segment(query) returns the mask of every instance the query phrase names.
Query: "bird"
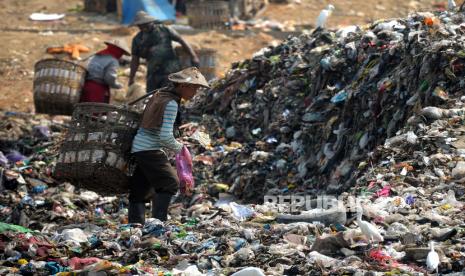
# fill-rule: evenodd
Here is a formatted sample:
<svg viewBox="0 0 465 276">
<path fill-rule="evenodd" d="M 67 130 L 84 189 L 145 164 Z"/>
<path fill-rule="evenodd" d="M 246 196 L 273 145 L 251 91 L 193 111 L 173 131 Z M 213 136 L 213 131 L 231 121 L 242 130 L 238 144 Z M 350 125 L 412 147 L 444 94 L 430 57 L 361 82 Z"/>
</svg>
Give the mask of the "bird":
<svg viewBox="0 0 465 276">
<path fill-rule="evenodd" d="M 437 252 L 435 252 L 434 247 L 434 241 L 431 241 L 430 244 L 430 251 L 427 256 L 426 262 L 428 270 L 432 271 L 436 270 L 436 274 L 438 274 L 438 267 L 440 262 L 439 260 L 439 256 Z"/>
<path fill-rule="evenodd" d="M 366 221 L 362 221 L 362 214 L 363 212 L 360 207 L 357 213 L 357 223 L 365 237 L 371 242 L 375 241 L 379 242 L 383 242 L 384 240 L 383 236 L 382 236 L 377 228 L 377 227 Z"/>
<path fill-rule="evenodd" d="M 332 13 L 335 9 L 336 8 L 332 5 L 330 3 L 326 8 L 321 11 L 317 19 L 316 23 L 316 27 L 319 28 L 325 28 L 326 26 L 326 22 L 328 18 Z"/>
<path fill-rule="evenodd" d="M 448 9 L 449 11 L 453 11 L 455 10 L 457 5 L 456 4 L 454 0 L 448 0 Z"/>
</svg>

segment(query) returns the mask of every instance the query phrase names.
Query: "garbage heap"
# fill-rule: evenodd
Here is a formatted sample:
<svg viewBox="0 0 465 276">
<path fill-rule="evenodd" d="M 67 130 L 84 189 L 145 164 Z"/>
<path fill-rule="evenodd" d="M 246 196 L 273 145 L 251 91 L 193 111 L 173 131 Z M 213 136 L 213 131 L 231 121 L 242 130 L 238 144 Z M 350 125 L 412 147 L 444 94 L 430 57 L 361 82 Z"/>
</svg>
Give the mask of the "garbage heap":
<svg viewBox="0 0 465 276">
<path fill-rule="evenodd" d="M 0 193 L 0 206 L 2 222 L 17 224 L 25 226 L 35 225 L 39 229 L 45 218 L 43 212 L 37 212 L 36 207 L 41 204 L 45 205 L 45 199 L 40 197 L 37 201 L 32 197 L 41 195 L 45 190 L 58 184 L 52 177 L 52 173 L 60 142 L 64 138 L 63 134 L 68 118 L 55 117 L 53 120 L 47 116 L 34 116 L 30 114 L 13 112 L 1 112 L 0 117 Z"/>
<path fill-rule="evenodd" d="M 221 193 L 219 199 L 211 197 L 200 185 L 186 207 L 174 201 L 170 208 L 170 220 L 164 223 L 154 219 L 147 219 L 145 224 L 127 224 L 127 201 L 125 197 L 103 197 L 93 192 L 77 188 L 69 183 L 56 183 L 48 176 L 57 155 L 55 145 L 60 143 L 62 122 L 48 118 L 19 114 L 0 114 L 3 126 L 1 134 L 9 144 L 0 139 L 7 162 L 1 165 L 4 186 L 0 195 L 0 275 L 179 275 L 192 276 L 211 275 L 256 276 L 271 275 L 365 275 L 369 272 L 381 272 L 375 275 L 425 275 L 429 241 L 434 240 L 440 259 L 439 271 L 442 275 L 457 276 L 462 275 L 465 267 L 465 228 L 464 223 L 465 189 L 463 185 L 465 174 L 465 131 L 463 125 L 465 97 L 449 102 L 449 108 L 425 107 L 412 117 L 407 124 L 369 156 L 358 164 L 359 172 L 352 194 L 362 199 L 363 220 L 370 222 L 383 236 L 384 242 L 372 243 L 364 236 L 349 207 L 346 219 L 336 221 L 329 210 L 312 209 L 290 219 L 288 224 L 279 223 L 283 206 L 273 204 L 243 205 L 233 196 Z M 208 147 L 208 138 L 198 132 L 200 125 L 188 124 L 183 128 Z M 208 164 L 215 152 L 198 150 L 195 167 Z M 21 147 L 27 147 L 30 152 L 26 156 Z M 315 215 L 327 219 L 317 221 Z M 225 150 L 235 149 L 225 146 Z M 216 188 L 224 186 L 217 183 Z"/>
<path fill-rule="evenodd" d="M 465 264 L 465 187 L 465 97 L 460 95 L 463 57 L 460 50 L 462 18 L 460 14 L 416 14 L 404 20 L 378 22 L 362 31 L 354 29 L 336 35 L 321 32 L 293 39 L 237 66 L 225 81 L 194 105 L 203 104 L 203 124 L 189 123 L 183 126 L 184 133 L 203 146 L 193 148 L 197 184 L 208 183 L 211 190 L 200 184 L 187 207 L 176 201 L 170 206 L 170 220 L 164 223 L 154 219 L 147 219 L 145 225 L 127 224 L 127 201 L 125 197 L 103 197 L 93 192 L 79 189 L 68 183 L 56 183 L 50 176 L 66 121 L 24 114 L 0 113 L 0 167 L 2 174 L 0 201 L 0 275 L 231 275 L 235 276 L 254 275 L 368 275 L 424 275 L 427 271 L 426 258 L 430 251 L 427 243 L 434 241 L 440 262 L 438 270 L 442 275 L 463 276 Z M 318 187 L 315 179 L 337 179 L 342 189 L 350 178 L 356 179 L 351 189 L 342 197 L 355 196 L 359 201 L 363 219 L 379 231 L 384 240 L 374 243 L 363 232 L 358 221 L 354 219 L 354 205 L 345 203 L 344 218 L 332 216 L 341 210 L 312 208 L 297 215 L 288 215 L 284 225 L 282 212 L 289 204 L 242 205 L 234 195 L 219 193 L 229 188 L 238 194 L 243 189 L 245 198 L 256 199 L 267 185 L 284 194 L 308 192 Z M 358 58 L 349 64 L 345 51 L 335 52 L 339 46 L 369 36 L 369 29 L 373 34 L 365 47 L 356 48 Z M 319 162 L 335 161 L 325 166 L 340 174 L 333 176 L 323 171 L 319 174 L 305 161 L 313 153 L 306 148 L 318 148 Z M 346 73 L 360 82 L 350 82 L 340 71 L 324 67 L 325 58 L 348 62 Z M 317 52 L 321 59 L 306 66 L 292 64 L 309 64 L 309 57 L 291 58 L 302 49 Z M 319 84 L 300 85 L 318 72 L 324 75 Z M 268 67 L 274 79 L 258 69 L 251 71 L 252 65 Z M 358 159 L 347 149 L 350 141 L 355 142 Z M 330 144 L 322 149 L 319 142 L 326 132 Z M 310 119 L 315 114 L 329 119 L 323 124 Z M 373 65 L 364 62 L 363 55 L 376 57 Z M 293 81 L 310 95 L 288 86 Z M 202 132 L 202 126 L 209 127 L 213 140 Z M 345 174 L 344 159 L 354 170 Z M 381 23 L 391 27 L 382 31 L 376 29 Z M 416 72 L 415 82 L 406 78 Z M 217 93 L 220 86 L 227 87 L 224 93 Z M 445 45 L 441 50 L 433 51 L 438 44 Z M 418 32 L 410 43 L 410 32 Z M 282 48 L 283 55 L 272 54 Z M 429 55 L 422 53 L 425 49 L 433 52 Z M 332 154 L 339 147 L 346 149 Z"/>
<path fill-rule="evenodd" d="M 229 190 L 244 199 L 254 201 L 263 199 L 263 194 L 293 190 L 303 191 L 307 193 L 339 193 L 348 189 L 355 184 L 358 163 L 366 158 L 375 147 L 396 134 L 400 127 L 404 126 L 409 117 L 425 106 L 445 106 L 462 94 L 465 59 L 464 42 L 464 14 L 443 12 L 439 13 L 416 13 L 402 19 L 378 21 L 363 27 L 351 26 L 334 32 L 318 29 L 312 33 L 289 38 L 278 46 L 265 48 L 255 54 L 253 58 L 233 64 L 231 70 L 191 106 L 191 112 L 197 115 L 203 115 L 203 124 L 209 126 L 217 146 L 211 155 L 219 158 L 215 168 L 216 181 L 232 184 Z"/>
<path fill-rule="evenodd" d="M 8 164 L 2 165 L 4 189 L 0 195 L 0 275 L 11 275 L 229 275 L 239 271 L 233 276 L 256 275 L 308 275 L 338 274 L 365 275 L 369 271 L 389 275 L 399 274 L 422 275 L 427 271 L 425 261 L 429 252 L 428 241 L 436 241 L 435 249 L 440 257 L 439 273 L 452 276 L 462 275 L 465 265 L 464 186 L 465 131 L 463 125 L 465 98 L 450 101 L 447 108 L 425 107 L 410 119 L 408 124 L 358 164 L 359 171 L 352 195 L 363 199 L 363 219 L 370 222 L 384 236 L 384 241 L 373 244 L 361 231 L 349 209 L 345 220 L 333 220 L 330 210 L 313 209 L 288 219 L 289 224 L 279 223 L 283 206 L 271 204 L 257 205 L 241 205 L 234 196 L 221 194 L 218 201 L 199 186 L 187 207 L 175 202 L 170 207 L 170 220 L 164 223 L 149 218 L 144 225 L 127 224 L 127 199 L 123 197 L 103 197 L 93 192 L 79 189 L 68 183 L 56 183 L 48 177 L 56 155 L 53 145 L 45 147 L 51 140 L 58 144 L 61 136 L 54 121 L 18 115 L 0 115 L 2 122 L 8 122 L 4 130 L 18 130 L 2 132 L 2 137 L 15 137 L 10 146 L 14 148 L 19 140 L 30 149 L 30 155 L 23 159 L 25 152 L 14 152 L 3 146 Z M 195 167 L 208 163 L 216 152 L 198 151 Z M 184 126 L 194 132 L 193 136 L 207 145 L 208 139 L 197 132 L 195 123 Z M 52 136 L 47 139 L 32 130 L 39 126 Z M 217 183 L 215 189 L 224 186 Z M 224 146 L 229 151 L 235 148 Z"/>
</svg>

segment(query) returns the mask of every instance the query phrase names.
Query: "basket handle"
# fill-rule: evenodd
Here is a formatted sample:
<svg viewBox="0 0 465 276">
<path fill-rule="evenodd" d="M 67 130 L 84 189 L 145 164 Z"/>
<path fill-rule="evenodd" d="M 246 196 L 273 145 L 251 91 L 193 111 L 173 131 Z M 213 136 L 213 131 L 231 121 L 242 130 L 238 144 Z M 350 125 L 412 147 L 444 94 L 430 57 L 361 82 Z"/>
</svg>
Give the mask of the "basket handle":
<svg viewBox="0 0 465 276">
<path fill-rule="evenodd" d="M 128 103 L 127 105 L 133 105 L 138 102 L 153 94 L 159 90 L 157 89 L 152 91 L 151 91 L 145 94 L 144 96 L 140 97 L 139 98 Z"/>
</svg>

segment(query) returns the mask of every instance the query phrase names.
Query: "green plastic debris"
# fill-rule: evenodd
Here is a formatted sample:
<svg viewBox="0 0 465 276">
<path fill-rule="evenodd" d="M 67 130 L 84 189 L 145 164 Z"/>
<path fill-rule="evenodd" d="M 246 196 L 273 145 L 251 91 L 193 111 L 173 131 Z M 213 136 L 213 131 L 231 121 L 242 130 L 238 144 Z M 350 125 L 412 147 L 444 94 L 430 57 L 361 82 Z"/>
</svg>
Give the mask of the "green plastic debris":
<svg viewBox="0 0 465 276">
<path fill-rule="evenodd" d="M 355 136 L 355 140 L 358 141 L 361 139 L 364 133 L 365 132 L 359 131 Z"/>
<path fill-rule="evenodd" d="M 280 56 L 281 55 L 272 55 L 274 56 L 270 56 L 268 60 L 269 60 L 272 65 L 279 63 L 281 59 Z"/>
<path fill-rule="evenodd" d="M 181 230 L 180 232 L 176 234 L 176 237 L 179 238 L 183 238 L 187 236 L 188 234 L 185 230 Z"/>
<path fill-rule="evenodd" d="M 429 85 L 428 81 L 424 80 L 421 84 L 420 86 L 420 90 L 423 92 L 427 91 L 428 87 L 429 89 Z"/>
<path fill-rule="evenodd" d="M 185 226 L 189 227 L 193 227 L 197 225 L 199 221 L 195 218 L 193 218 L 189 220 L 185 223 Z"/>
<path fill-rule="evenodd" d="M 24 233 L 29 233 L 33 232 L 33 231 L 27 228 L 17 225 L 0 222 L 0 233 L 6 232 L 8 231 Z"/>
<path fill-rule="evenodd" d="M 461 50 L 457 52 L 456 51 L 456 56 L 460 57 L 461 58 L 465 58 L 465 51 Z"/>
</svg>

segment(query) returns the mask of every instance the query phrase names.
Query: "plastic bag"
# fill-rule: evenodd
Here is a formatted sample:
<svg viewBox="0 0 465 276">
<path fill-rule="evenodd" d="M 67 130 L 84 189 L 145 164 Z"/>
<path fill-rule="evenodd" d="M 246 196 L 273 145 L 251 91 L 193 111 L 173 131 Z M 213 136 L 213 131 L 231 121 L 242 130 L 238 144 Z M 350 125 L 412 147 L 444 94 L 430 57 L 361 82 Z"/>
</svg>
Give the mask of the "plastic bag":
<svg viewBox="0 0 465 276">
<path fill-rule="evenodd" d="M 231 275 L 232 276 L 265 276 L 265 275 L 261 269 L 256 267 L 247 267 Z"/>
<path fill-rule="evenodd" d="M 192 172 L 192 167 L 193 167 L 191 155 L 187 147 L 185 145 L 180 152 L 176 156 L 176 165 L 177 173 L 180 183 L 180 187 L 181 193 L 187 195 L 191 195 L 194 188 L 194 180 Z"/>
<path fill-rule="evenodd" d="M 235 217 L 240 220 L 243 221 L 251 217 L 255 214 L 254 210 L 246 206 L 242 205 L 240 205 L 234 202 L 230 202 L 229 205 L 231 208 L 232 212 L 234 216 Z"/>
</svg>

